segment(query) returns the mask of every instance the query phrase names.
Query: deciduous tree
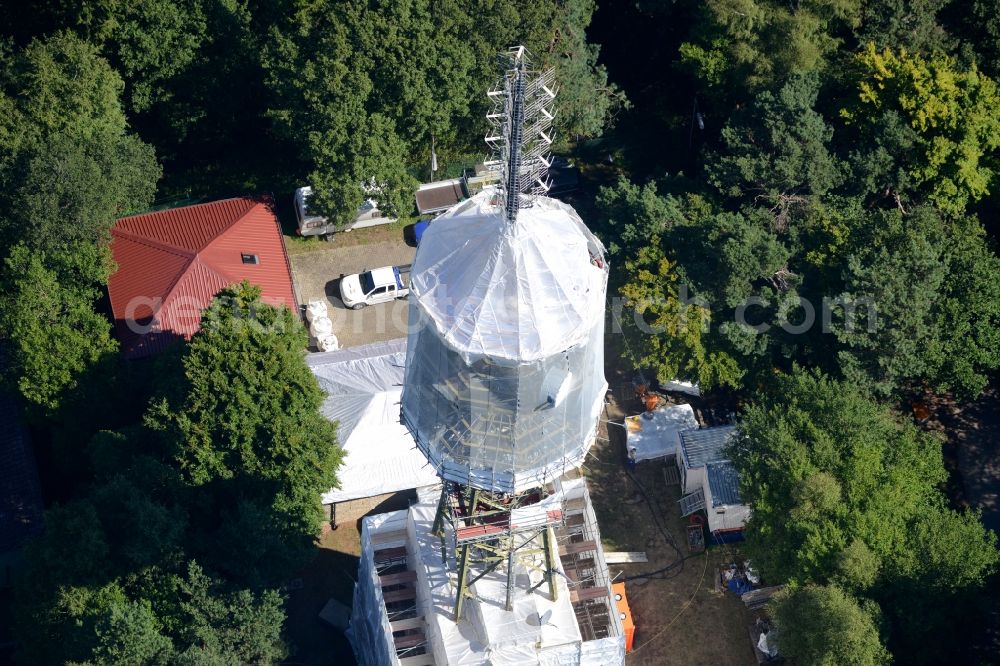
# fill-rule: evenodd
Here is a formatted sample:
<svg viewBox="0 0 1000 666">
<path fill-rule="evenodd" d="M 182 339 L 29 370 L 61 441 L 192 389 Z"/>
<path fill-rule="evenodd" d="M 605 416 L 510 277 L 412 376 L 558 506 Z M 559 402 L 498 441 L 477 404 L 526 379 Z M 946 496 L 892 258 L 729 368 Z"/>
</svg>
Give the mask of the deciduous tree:
<svg viewBox="0 0 1000 666">
<path fill-rule="evenodd" d="M 890 655 L 881 642 L 877 625 L 877 609 L 864 606 L 835 586 L 808 585 L 783 591 L 772 600 L 771 605 L 775 623 L 779 654 L 798 663 L 820 666 L 877 666 L 891 663 Z"/>
<path fill-rule="evenodd" d="M 307 334 L 296 316 L 285 307 L 274 307 L 260 302 L 260 289 L 245 282 L 221 291 L 203 315 L 200 331 L 194 335 L 183 356 L 181 374 L 150 410 L 145 422 L 176 447 L 173 454 L 188 485 L 202 488 L 203 510 L 198 512 L 195 530 L 202 530 L 204 551 L 196 551 L 207 563 L 224 570 L 246 572 L 243 582 L 268 582 L 286 573 L 295 562 L 308 553 L 321 521 L 320 494 L 337 484 L 336 471 L 342 457 L 334 425 L 318 411 L 325 396 L 303 358 Z M 218 542 L 219 538 L 245 539 L 245 533 L 231 534 L 224 525 L 250 505 L 269 519 L 259 524 L 264 531 L 273 530 L 274 539 L 257 542 L 259 567 L 246 571 L 247 562 L 230 561 L 237 544 Z M 258 550 L 267 542 L 275 547 L 270 553 Z"/>
<path fill-rule="evenodd" d="M 857 56 L 858 103 L 841 111 L 848 123 L 859 125 L 865 139 L 854 161 L 873 191 L 894 193 L 901 208 L 911 198 L 928 200 L 941 210 L 954 215 L 962 214 L 969 203 L 987 195 L 995 173 L 990 161 L 990 154 L 1000 146 L 1000 119 L 995 112 L 1000 100 L 996 84 L 974 65 L 967 69 L 958 65 L 954 59 L 939 53 L 926 58 L 911 54 L 904 49 L 877 49 L 871 44 Z"/>
</svg>

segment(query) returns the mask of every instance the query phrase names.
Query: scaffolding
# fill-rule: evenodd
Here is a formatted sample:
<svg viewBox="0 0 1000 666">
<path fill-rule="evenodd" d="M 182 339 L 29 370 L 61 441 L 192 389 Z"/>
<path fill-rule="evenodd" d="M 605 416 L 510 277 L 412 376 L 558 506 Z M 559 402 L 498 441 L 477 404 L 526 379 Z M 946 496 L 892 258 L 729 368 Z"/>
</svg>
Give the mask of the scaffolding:
<svg viewBox="0 0 1000 666">
<path fill-rule="evenodd" d="M 460 539 L 472 551 L 496 544 L 488 530 L 458 534 L 467 525 L 461 514 L 471 513 L 458 508 L 459 517 L 440 510 L 443 497 L 446 505 L 462 501 L 471 509 L 471 497 L 458 491 L 423 490 L 410 510 L 368 517 L 363 520 L 361 561 L 350 637 L 361 666 L 462 666 L 489 663 L 499 666 L 523 666 L 551 663 L 582 666 L 617 666 L 624 661 L 624 633 L 613 599 L 595 517 L 583 478 L 554 483 L 547 496 L 523 497 L 514 508 L 508 505 L 492 510 L 477 497 L 477 524 L 481 527 L 509 515 L 504 532 L 525 544 L 514 558 L 516 585 L 508 585 L 509 554 L 475 568 L 470 565 L 461 584 L 461 548 L 442 548 L 440 530 L 451 545 Z M 465 588 L 464 605 L 456 621 L 455 606 L 460 586 Z M 550 557 L 547 566 L 542 563 L 546 549 Z M 547 547 L 541 534 L 549 533 Z M 529 557 L 525 550 L 539 551 Z"/>
<path fill-rule="evenodd" d="M 446 481 L 443 486 L 432 531 L 441 539 L 442 563 L 447 561 L 449 545 L 446 540 L 449 533 L 452 537 L 457 558 L 458 581 L 454 609 L 455 621 L 460 619 L 465 598 L 471 595 L 470 586 L 483 577 L 505 565 L 506 579 L 506 610 L 511 611 L 515 585 L 515 563 L 543 574 L 543 582 L 528 589 L 529 594 L 545 582 L 552 601 L 558 600 L 553 529 L 564 525 L 561 502 L 543 498 L 540 491 L 511 494 L 494 493 Z M 450 524 L 451 531 L 445 530 L 446 524 Z"/>
</svg>

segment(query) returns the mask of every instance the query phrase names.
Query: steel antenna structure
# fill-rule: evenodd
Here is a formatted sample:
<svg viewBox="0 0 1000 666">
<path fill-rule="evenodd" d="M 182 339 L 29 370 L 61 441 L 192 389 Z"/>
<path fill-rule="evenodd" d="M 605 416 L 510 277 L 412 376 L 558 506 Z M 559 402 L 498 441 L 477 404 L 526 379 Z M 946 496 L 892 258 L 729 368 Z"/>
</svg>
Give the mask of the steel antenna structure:
<svg viewBox="0 0 1000 666">
<path fill-rule="evenodd" d="M 530 54 L 524 46 L 512 47 L 503 57 L 505 70 L 495 87 L 487 93 L 494 106 L 486 116 L 492 128 L 485 141 L 493 151 L 494 159 L 489 163 L 501 174 L 497 201 L 509 223 L 516 219 L 524 195 L 544 195 L 549 189 L 548 172 L 551 162 L 549 154 L 552 142 L 553 103 L 556 96 L 554 70 L 537 71 L 532 69 Z"/>
<path fill-rule="evenodd" d="M 454 562 L 457 578 L 454 619 L 461 620 L 465 599 L 486 603 L 497 579 L 505 579 L 504 609 L 512 612 L 516 591 L 531 593 L 546 585 L 550 602 L 558 596 L 560 557 L 554 535 L 567 521 L 554 481 L 582 463 L 594 440 L 607 386 L 603 371 L 604 308 L 608 270 L 603 247 L 570 205 L 548 197 L 555 73 L 535 71 L 525 47 L 515 47 L 502 54 L 502 75 L 487 97 L 493 102 L 487 117 L 492 129 L 486 140 L 495 153 L 488 165 L 499 178 L 498 190 L 481 191 L 437 217 L 417 251 L 411 276 L 410 321 L 420 323 L 409 330 L 401 419 L 443 483 L 432 531 L 441 539 L 443 563 Z"/>
</svg>

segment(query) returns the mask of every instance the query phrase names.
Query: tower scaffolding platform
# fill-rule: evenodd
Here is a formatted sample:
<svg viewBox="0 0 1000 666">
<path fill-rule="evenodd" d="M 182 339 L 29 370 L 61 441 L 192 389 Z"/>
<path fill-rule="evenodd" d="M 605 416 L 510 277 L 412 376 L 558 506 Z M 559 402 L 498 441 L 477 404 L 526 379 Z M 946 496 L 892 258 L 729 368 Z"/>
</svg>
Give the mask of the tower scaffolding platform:
<svg viewBox="0 0 1000 666">
<path fill-rule="evenodd" d="M 425 492 L 409 510 L 365 518 L 362 530 L 362 550 L 350 636 L 360 665 L 445 666 L 483 664 L 510 666 L 546 663 L 588 666 L 614 666 L 624 663 L 624 634 L 614 604 L 596 521 L 584 479 L 556 481 L 542 511 L 546 517 L 541 529 L 552 530 L 559 555 L 553 560 L 555 599 L 548 589 L 542 553 L 513 561 L 516 584 L 509 588 L 506 562 L 469 582 L 469 593 L 457 622 L 454 615 L 459 576 L 456 547 L 442 548 L 441 538 L 434 533 L 440 495 Z M 445 538 L 454 542 L 458 536 L 451 522 L 445 522 Z M 550 512 L 549 504 L 562 506 L 558 521 Z M 519 530 L 516 534 L 531 536 L 532 530 Z M 508 590 L 513 594 L 507 611 Z"/>
</svg>

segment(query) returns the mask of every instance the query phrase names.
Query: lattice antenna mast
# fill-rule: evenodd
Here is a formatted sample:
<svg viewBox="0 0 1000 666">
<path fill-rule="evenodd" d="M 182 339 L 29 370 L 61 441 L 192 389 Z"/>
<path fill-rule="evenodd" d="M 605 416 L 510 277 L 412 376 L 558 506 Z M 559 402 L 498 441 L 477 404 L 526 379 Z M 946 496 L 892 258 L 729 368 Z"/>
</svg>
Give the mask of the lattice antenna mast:
<svg viewBox="0 0 1000 666">
<path fill-rule="evenodd" d="M 486 116 L 493 129 L 486 140 L 495 157 L 489 164 L 500 173 L 498 202 L 508 222 L 513 223 L 516 219 L 524 195 L 543 195 L 549 190 L 548 171 L 551 163 L 549 153 L 552 142 L 553 103 L 556 93 L 554 86 L 554 69 L 539 72 L 531 69 L 530 54 L 522 45 L 510 49 L 504 57 L 504 74 L 488 95 L 494 106 Z M 530 206 L 530 198 L 524 203 Z"/>
</svg>

